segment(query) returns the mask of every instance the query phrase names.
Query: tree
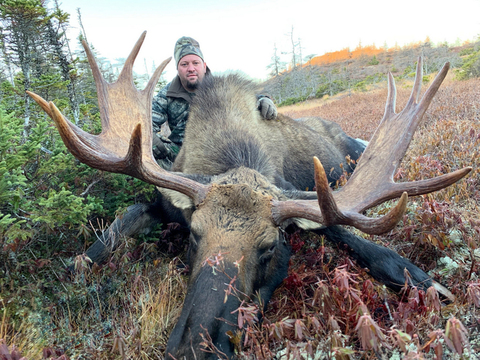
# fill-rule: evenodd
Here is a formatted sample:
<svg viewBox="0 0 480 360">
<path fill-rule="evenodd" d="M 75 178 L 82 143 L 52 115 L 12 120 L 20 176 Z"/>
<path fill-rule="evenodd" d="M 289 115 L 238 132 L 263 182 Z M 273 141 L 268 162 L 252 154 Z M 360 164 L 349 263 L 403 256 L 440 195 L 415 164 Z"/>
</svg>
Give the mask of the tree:
<svg viewBox="0 0 480 360">
<path fill-rule="evenodd" d="M 10 57 L 6 49 L 4 36 L 3 32 L 3 28 L 0 27 L 0 46 L 4 60 L 7 73 L 8 80 L 9 80 L 12 85 L 13 83 L 13 71 L 11 62 Z"/>
<path fill-rule="evenodd" d="M 292 48 L 291 52 L 285 53 L 286 54 L 291 54 L 291 67 L 292 69 L 296 67 L 299 61 L 301 65 L 301 46 L 300 41 L 298 38 L 296 42 L 294 39 L 294 28 L 292 24 L 292 31 L 285 35 L 290 38 Z"/>
<path fill-rule="evenodd" d="M 317 54 L 310 54 L 306 56 L 305 56 L 303 60 L 304 60 L 304 62 L 308 64 L 311 60 L 317 56 Z"/>
<path fill-rule="evenodd" d="M 271 70 L 269 75 L 272 77 L 276 77 L 277 76 L 285 69 L 285 65 L 287 65 L 283 62 L 281 62 L 280 57 L 278 54 L 276 43 L 274 45 L 274 53 L 272 57 L 271 56 L 272 63 L 270 63 L 267 67 L 267 69 Z"/>
<path fill-rule="evenodd" d="M 2 24 L 3 36 L 3 40 L 9 60 L 21 69 L 23 76 L 23 97 L 25 102 L 24 123 L 24 137 L 26 137 L 30 121 L 30 106 L 31 100 L 25 91 L 31 89 L 31 81 L 32 71 L 38 71 L 38 67 L 42 62 L 43 55 L 40 51 L 40 43 L 41 39 L 40 34 L 44 32 L 46 11 L 39 0 L 6 0 L 1 3 L 0 10 L 0 19 Z"/>
<path fill-rule="evenodd" d="M 79 123 L 79 107 L 75 89 L 75 77 L 71 76 L 71 71 L 73 70 L 72 61 L 68 59 L 64 51 L 64 44 L 61 40 L 68 41 L 65 36 L 64 25 L 68 24 L 69 14 L 62 11 L 56 2 L 56 5 L 53 14 L 48 17 L 46 21 L 46 28 L 47 34 L 46 38 L 48 42 L 52 47 L 56 58 L 60 67 L 63 80 L 67 82 L 67 90 L 72 113 L 76 125 Z"/>
</svg>

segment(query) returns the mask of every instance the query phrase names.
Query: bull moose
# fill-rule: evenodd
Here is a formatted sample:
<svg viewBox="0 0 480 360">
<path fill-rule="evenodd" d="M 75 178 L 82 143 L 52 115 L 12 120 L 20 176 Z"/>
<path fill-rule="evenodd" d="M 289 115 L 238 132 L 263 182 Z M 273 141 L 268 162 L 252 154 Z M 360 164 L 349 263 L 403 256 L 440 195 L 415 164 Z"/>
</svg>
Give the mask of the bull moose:
<svg viewBox="0 0 480 360">
<path fill-rule="evenodd" d="M 36 94 L 29 93 L 54 121 L 68 149 L 82 162 L 97 169 L 127 174 L 157 186 L 162 197 L 156 207 L 164 216 L 183 217 L 190 226 L 189 251 L 190 280 L 181 315 L 168 341 L 165 357 L 179 359 L 211 359 L 211 354 L 201 351 L 202 336 L 207 332 L 216 348 L 228 357 L 234 357 L 234 350 L 229 338 L 242 297 L 249 297 L 265 305 L 274 291 L 286 276 L 290 252 L 283 230 L 289 223 L 322 234 L 332 241 L 348 245 L 352 255 L 361 265 L 369 268 L 372 276 L 397 290 L 405 283 L 404 270 L 408 270 L 414 285 L 426 288 L 432 285 L 448 295 L 448 290 L 432 280 L 423 271 L 391 250 L 370 242 L 345 230 L 340 225 L 353 226 L 368 234 L 379 234 L 391 230 L 403 216 L 408 197 L 442 189 L 464 177 L 472 168 L 466 168 L 431 179 L 404 183 L 393 183 L 393 176 L 412 139 L 415 130 L 448 71 L 449 65 L 444 66 L 419 102 L 423 62 L 418 62 L 415 83 L 409 100 L 404 110 L 397 114 L 395 110 L 396 91 L 392 75 L 388 77 L 388 95 L 384 116 L 346 185 L 337 191 L 332 191 L 324 168 L 341 171 L 337 165 L 345 161 L 345 153 L 358 151 L 344 146 L 350 141 L 340 130 L 330 127 L 331 132 L 323 136 L 320 128 L 327 126 L 319 120 L 296 121 L 281 115 L 274 121 L 266 121 L 259 118 L 252 83 L 237 76 L 211 77 L 205 80 L 192 106 L 183 146 L 170 173 L 158 166 L 152 155 L 151 101 L 155 85 L 170 59 L 165 60 L 157 69 L 144 90 L 138 91 L 133 84 L 132 66 L 145 37 L 144 32 L 131 52 L 117 81 L 111 85 L 104 80 L 89 48 L 84 44 L 96 83 L 103 131 L 98 135 L 90 135 L 65 119 L 52 102 L 48 103 Z M 365 210 L 394 198 L 401 198 L 389 213 L 379 218 L 369 218 L 362 214 Z M 213 256 L 221 259 L 221 272 L 203 264 Z M 227 288 L 233 282 L 240 295 L 226 294 Z"/>
</svg>

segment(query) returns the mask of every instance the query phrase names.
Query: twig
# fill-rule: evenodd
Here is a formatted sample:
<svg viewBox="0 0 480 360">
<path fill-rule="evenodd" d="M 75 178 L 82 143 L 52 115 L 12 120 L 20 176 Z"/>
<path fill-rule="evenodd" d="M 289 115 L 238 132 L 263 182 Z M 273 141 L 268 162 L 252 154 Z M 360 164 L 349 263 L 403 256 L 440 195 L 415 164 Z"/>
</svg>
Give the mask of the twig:
<svg viewBox="0 0 480 360">
<path fill-rule="evenodd" d="M 390 320 L 393 321 L 394 321 L 394 319 L 391 313 L 390 308 L 388 304 L 387 297 L 386 287 L 384 284 L 382 287 L 384 294 L 384 303 L 387 309 L 389 316 Z"/>
<path fill-rule="evenodd" d="M 96 180 L 94 181 L 89 185 L 88 186 L 80 195 L 80 196 L 84 196 L 90 191 L 91 187 L 100 181 L 101 180 Z"/>
</svg>

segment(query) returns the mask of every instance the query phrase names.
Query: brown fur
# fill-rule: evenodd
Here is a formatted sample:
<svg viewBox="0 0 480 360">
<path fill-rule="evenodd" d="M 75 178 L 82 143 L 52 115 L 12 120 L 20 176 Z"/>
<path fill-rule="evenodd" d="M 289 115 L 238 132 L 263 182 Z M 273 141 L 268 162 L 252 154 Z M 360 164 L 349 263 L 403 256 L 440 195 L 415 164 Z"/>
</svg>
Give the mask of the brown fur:
<svg viewBox="0 0 480 360">
<path fill-rule="evenodd" d="M 214 182 L 205 200 L 197 206 L 191 217 L 190 260 L 191 274 L 186 298 L 180 319 L 170 337 L 166 352 L 171 354 L 176 358 L 193 358 L 202 359 L 209 358 L 207 353 L 201 351 L 199 334 L 208 331 L 216 346 L 230 357 L 233 353 L 226 332 L 230 331 L 235 332 L 235 327 L 228 324 L 236 322 L 236 315 L 231 313 L 240 305 L 240 299 L 253 300 L 256 293 L 266 303 L 274 290 L 287 274 L 289 251 L 283 234 L 271 220 L 271 198 L 286 200 L 281 190 L 272 185 L 266 178 L 255 170 L 243 167 L 239 167 L 219 176 Z M 240 292 L 226 295 L 231 282 Z M 193 347 L 186 344 L 194 343 Z"/>
<path fill-rule="evenodd" d="M 234 75 L 221 78 L 209 78 L 210 82 L 196 98 L 192 108 L 185 136 L 184 144 L 174 165 L 173 170 L 188 173 L 199 173 L 211 175 L 217 175 L 225 172 L 229 163 L 226 153 L 241 150 L 240 143 L 253 142 L 266 160 L 257 159 L 263 163 L 263 168 L 254 168 L 266 176 L 274 184 L 276 180 L 274 176 L 279 176 L 289 182 L 296 188 L 302 190 L 313 188 L 313 156 L 317 156 L 321 161 L 329 176 L 329 181 L 334 183 L 343 173 L 341 165 L 345 167 L 347 154 L 355 160 L 359 157 L 364 147 L 346 135 L 337 124 L 316 118 L 310 118 L 304 121 L 298 121 L 280 114 L 274 121 L 263 120 L 256 108 L 256 101 L 253 84 Z M 357 145 L 357 148 L 350 146 L 351 142 Z"/>
<path fill-rule="evenodd" d="M 288 196 L 282 189 L 313 189 L 313 156 L 318 156 L 327 170 L 332 169 L 329 179 L 333 182 L 343 173 L 340 164 L 345 162 L 346 152 L 341 137 L 349 138 L 339 127 L 321 119 L 318 124 L 307 121 L 297 121 L 282 115 L 271 121 L 262 119 L 257 109 L 254 84 L 233 75 L 225 77 L 212 77 L 205 80 L 192 105 L 183 146 L 172 169 L 187 174 L 213 175 L 211 188 L 203 202 L 196 207 L 191 215 L 190 258 L 191 275 L 189 289 L 182 314 L 170 338 L 167 351 L 177 358 L 193 358 L 193 351 L 197 358 L 206 358 L 207 354 L 197 350 L 200 339 L 199 334 L 206 329 L 218 347 L 229 356 L 234 353 L 224 332 L 235 329 L 215 319 L 224 318 L 235 323 L 232 312 L 240 303 L 240 299 L 258 294 L 263 301 L 267 302 L 274 290 L 286 275 L 288 266 L 289 250 L 281 230 L 273 223 L 271 213 L 271 199 L 287 200 Z M 191 207 L 184 196 L 160 189 L 172 202 L 190 211 Z M 243 295 L 228 295 L 228 307 L 224 303 L 224 297 L 217 294 L 227 292 L 230 280 L 236 287 Z M 356 159 L 360 154 L 351 153 L 351 157 Z M 187 344 L 194 343 L 193 348 Z"/>
<path fill-rule="evenodd" d="M 243 300 L 253 300 L 264 305 L 268 302 L 273 292 L 287 274 L 290 253 L 283 231 L 272 220 L 272 199 L 285 200 L 296 198 L 316 199 L 316 193 L 290 190 L 313 188 L 313 155 L 319 157 L 333 182 L 343 171 L 339 165 L 348 155 L 355 160 L 363 150 L 363 146 L 343 133 L 338 125 L 320 119 L 310 118 L 297 121 L 284 116 L 272 121 L 261 119 L 257 111 L 253 84 L 234 76 L 204 80 L 204 88 L 197 93 L 186 130 L 184 145 L 174 165 L 174 169 L 211 186 L 203 202 L 194 207 L 191 200 L 174 192 L 161 190 L 172 203 L 189 211 L 191 226 L 189 265 L 192 271 L 182 313 L 171 335 L 167 346 L 166 357 L 208 359 L 219 358 L 201 350 L 202 334 L 208 333 L 217 349 L 229 358 L 235 354 L 228 335 L 237 331 L 237 309 Z M 372 276 L 398 291 L 405 282 L 404 269 L 408 270 L 414 285 L 427 289 L 433 282 L 424 272 L 393 251 L 356 236 L 337 226 L 321 229 L 315 223 L 316 232 L 347 247 L 360 264 L 369 267 Z"/>
</svg>

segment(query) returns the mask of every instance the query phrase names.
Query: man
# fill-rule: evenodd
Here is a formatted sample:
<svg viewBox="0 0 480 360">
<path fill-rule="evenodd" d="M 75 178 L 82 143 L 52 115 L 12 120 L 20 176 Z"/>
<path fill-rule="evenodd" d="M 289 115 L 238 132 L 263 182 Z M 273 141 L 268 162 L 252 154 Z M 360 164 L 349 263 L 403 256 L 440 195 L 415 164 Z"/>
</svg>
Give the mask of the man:
<svg viewBox="0 0 480 360">
<path fill-rule="evenodd" d="M 182 145 L 186 125 L 192 100 L 199 85 L 206 76 L 210 76 L 210 70 L 206 64 L 199 43 L 191 37 L 182 37 L 175 43 L 174 58 L 177 69 L 177 76 L 154 97 L 152 107 L 153 135 L 153 154 L 162 167 L 169 169 Z M 277 110 L 272 100 L 264 95 L 257 95 L 259 111 L 266 120 L 274 119 L 277 115 Z M 168 138 L 160 134 L 161 128 L 166 122 L 171 132 Z"/>
<path fill-rule="evenodd" d="M 166 169 L 170 168 L 182 145 L 187 120 L 190 108 L 190 104 L 199 85 L 206 76 L 210 76 L 210 71 L 206 64 L 198 42 L 188 37 L 181 37 L 175 45 L 174 57 L 177 68 L 177 76 L 154 97 L 152 106 L 153 136 L 154 155 L 160 165 Z M 167 222 L 159 210 L 165 208 L 160 201 L 150 204 L 135 204 L 129 207 L 121 216 L 116 218 L 112 224 L 94 244 L 85 253 L 91 261 L 99 264 L 104 262 L 117 247 L 123 238 L 142 233 L 148 233 L 155 224 Z M 257 95 L 258 101 L 258 107 L 263 117 L 267 119 L 274 119 L 277 115 L 277 111 L 272 100 L 265 96 Z M 162 124 L 168 124 L 171 132 L 167 137 L 160 135 Z M 174 216 L 176 210 L 172 207 L 171 211 L 167 211 L 169 219 Z"/>
</svg>

